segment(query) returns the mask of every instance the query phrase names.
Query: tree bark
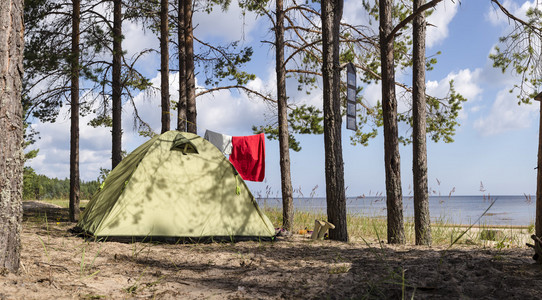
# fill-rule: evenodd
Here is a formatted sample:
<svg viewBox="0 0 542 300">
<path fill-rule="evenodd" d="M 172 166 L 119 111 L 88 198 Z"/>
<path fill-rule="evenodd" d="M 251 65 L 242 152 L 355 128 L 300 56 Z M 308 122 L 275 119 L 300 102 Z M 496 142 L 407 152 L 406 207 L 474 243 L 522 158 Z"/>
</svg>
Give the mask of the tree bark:
<svg viewBox="0 0 542 300">
<path fill-rule="evenodd" d="M 185 62 L 186 70 L 186 83 L 187 119 L 187 131 L 192 133 L 197 134 L 197 114 L 195 90 L 195 79 L 194 62 L 193 39 L 192 12 L 193 14 L 192 5 L 192 0 L 184 1 L 185 29 L 185 52 L 186 58 Z"/>
<path fill-rule="evenodd" d="M 178 15 L 177 19 L 178 25 L 178 39 L 179 81 L 179 100 L 177 110 L 178 110 L 177 127 L 177 131 L 187 131 L 187 125 L 186 120 L 187 116 L 186 112 L 187 104 L 187 97 L 186 82 L 187 78 L 186 73 L 186 64 L 185 33 L 184 6 L 182 0 L 178 0 Z"/>
<path fill-rule="evenodd" d="M 397 109 L 397 104 L 395 92 L 394 43 L 394 37 L 390 35 L 392 28 L 392 0 L 379 0 L 380 40 L 381 72 L 383 117 L 386 185 L 387 211 L 387 227 L 388 243 L 394 244 L 398 243 L 402 245 L 405 241 L 404 235 L 403 218 L 402 193 L 400 171 L 400 160 L 398 136 Z"/>
<path fill-rule="evenodd" d="M 426 26 L 424 13 L 420 13 L 413 21 L 413 123 L 413 169 L 414 191 L 415 241 L 417 245 L 431 245 L 431 227 L 429 211 L 429 201 L 427 171 L 426 129 L 426 108 L 425 85 L 425 48 Z M 413 8 L 415 12 L 423 4 L 425 0 L 414 0 Z"/>
<path fill-rule="evenodd" d="M 160 21 L 160 41 L 161 63 L 161 108 L 162 106 L 161 123 L 162 126 L 161 131 L 163 133 L 170 130 L 170 115 L 169 82 L 169 32 L 168 9 L 168 0 L 161 0 Z"/>
<path fill-rule="evenodd" d="M 536 205 L 535 228 L 535 235 L 540 238 L 542 238 L 542 100 L 538 100 L 540 101 L 540 110 L 539 133 L 539 144 L 538 148 L 537 169 L 537 180 L 536 201 Z M 538 245 L 542 247 L 542 245 Z"/>
<path fill-rule="evenodd" d="M 121 154 L 122 150 L 122 100 L 121 74 L 122 62 L 121 63 L 122 55 L 122 0 L 114 0 L 113 25 L 113 55 L 112 78 L 112 170 L 121 162 L 122 158 Z"/>
<path fill-rule="evenodd" d="M 80 185 L 79 162 L 79 58 L 80 54 L 79 43 L 80 34 L 79 30 L 80 24 L 80 0 L 72 0 L 73 9 L 72 12 L 72 31 L 71 54 L 71 86 L 70 90 L 71 96 L 71 128 L 70 151 L 70 189 L 69 212 L 70 221 L 75 222 L 79 220 L 80 210 L 79 206 L 80 202 Z"/>
<path fill-rule="evenodd" d="M 284 19 L 283 0 L 276 0 L 276 25 L 275 29 L 276 41 L 276 65 L 277 87 L 278 116 L 280 165 L 281 175 L 281 184 L 283 211 L 283 228 L 289 231 L 292 229 L 294 215 L 293 198 L 293 191 L 291 181 L 290 165 L 289 146 L 289 135 L 288 124 L 286 84 L 285 82 L 286 72 L 284 57 Z"/>
<path fill-rule="evenodd" d="M 339 40 L 339 27 L 343 9 L 343 0 L 322 0 L 321 4 L 322 10 L 323 66 L 322 68 L 323 78 L 324 140 L 325 144 L 325 165 L 327 209 L 328 221 L 335 225 L 335 229 L 330 231 L 329 235 L 330 239 L 341 241 L 348 241 L 348 237 L 346 219 L 346 202 L 344 182 L 344 169 L 342 153 L 341 132 L 341 127 L 342 119 L 341 112 L 340 89 Z"/>
<path fill-rule="evenodd" d="M 12 272 L 17 272 L 19 268 L 21 243 L 20 238 L 22 215 L 22 194 L 24 153 L 22 149 L 23 141 L 23 130 L 21 97 L 23 66 L 22 62 L 24 45 L 23 0 L 2 0 L 0 4 L 0 51 L 0 128 L 3 128 L 0 132 L 0 271 L 5 270 Z"/>
</svg>

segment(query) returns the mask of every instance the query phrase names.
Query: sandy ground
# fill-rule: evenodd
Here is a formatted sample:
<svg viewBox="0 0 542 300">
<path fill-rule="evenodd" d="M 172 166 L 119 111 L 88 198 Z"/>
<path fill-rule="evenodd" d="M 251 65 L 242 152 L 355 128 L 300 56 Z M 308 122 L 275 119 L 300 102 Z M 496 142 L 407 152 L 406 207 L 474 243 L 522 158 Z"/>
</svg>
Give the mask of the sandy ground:
<svg viewBox="0 0 542 300">
<path fill-rule="evenodd" d="M 308 236 L 296 235 L 280 238 L 275 242 L 252 242 L 178 245 L 139 243 L 130 244 L 86 241 L 71 234 L 67 230 L 74 225 L 66 221 L 67 209 L 26 203 L 22 238 L 22 269 L 20 274 L 0 274 L 0 299 L 122 299 L 141 298 L 164 299 L 362 299 L 398 299 L 402 298 L 427 299 L 540 299 L 542 295 L 542 266 L 534 263 L 531 250 L 527 248 L 497 249 L 477 246 L 457 245 L 447 251 L 444 247 L 394 246 L 358 242 L 346 243 L 327 241 L 311 241 Z M 47 223 L 36 221 L 43 218 L 47 212 Z"/>
</svg>

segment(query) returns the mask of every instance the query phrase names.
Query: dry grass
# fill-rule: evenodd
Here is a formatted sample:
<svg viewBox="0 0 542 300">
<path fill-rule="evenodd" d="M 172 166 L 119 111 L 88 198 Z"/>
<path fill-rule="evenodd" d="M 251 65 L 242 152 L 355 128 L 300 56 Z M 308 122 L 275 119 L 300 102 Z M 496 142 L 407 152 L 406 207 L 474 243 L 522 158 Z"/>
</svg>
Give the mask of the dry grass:
<svg viewBox="0 0 542 300">
<path fill-rule="evenodd" d="M 530 241 L 530 236 L 533 232 L 533 226 L 493 226 L 489 225 L 473 226 L 458 224 L 450 224 L 446 222 L 442 220 L 432 224 L 431 230 L 433 245 L 440 246 L 448 246 L 454 243 L 469 245 L 476 245 L 484 247 L 498 247 L 502 248 L 519 247 L 524 247 L 526 242 Z M 385 219 L 378 217 L 369 217 L 349 214 L 347 217 L 347 225 L 349 236 L 352 241 L 356 241 L 385 242 L 387 234 L 387 225 Z M 326 220 L 327 216 L 323 213 L 318 212 L 296 211 L 294 215 L 293 233 L 297 233 L 305 229 L 311 231 L 314 227 L 314 219 Z M 263 209 L 265 213 L 276 227 L 280 227 L 282 223 L 282 210 L 268 207 Z M 415 244 L 415 239 L 414 222 L 407 222 L 405 225 L 405 236 L 407 244 Z M 496 237 L 499 239 L 491 240 L 483 239 L 483 230 L 495 230 L 500 232 Z"/>
<path fill-rule="evenodd" d="M 534 231 L 534 226 L 474 225 L 471 229 L 469 224 L 452 224 L 447 222 L 446 216 L 441 216 L 431 227 L 432 239 L 433 245 L 440 246 L 448 246 L 454 242 L 461 234 L 462 236 L 456 243 L 468 245 L 476 245 L 484 247 L 510 248 L 511 247 L 524 247 L 526 242 L 530 242 L 530 236 Z M 349 236 L 352 241 L 386 242 L 387 228 L 386 220 L 380 217 L 369 217 L 358 214 L 347 214 L 347 225 Z M 311 231 L 314 227 L 314 220 L 327 220 L 326 214 L 321 212 L 296 210 L 294 216 L 293 233 L 298 233 L 302 230 L 306 230 Z M 282 223 L 282 210 L 278 208 L 263 205 L 262 209 L 277 229 Z M 408 220 L 405 224 L 405 236 L 407 244 L 415 244 L 415 233 L 413 220 Z M 67 208 L 69 204 L 68 200 L 64 199 L 55 199 L 39 201 L 60 207 Z M 484 230 L 494 230 L 499 231 L 498 239 L 492 240 L 482 239 Z M 59 217 L 55 215 L 55 209 L 49 213 L 49 222 L 55 222 Z M 81 200 L 81 207 L 84 208 L 87 204 L 89 200 Z M 43 221 L 45 216 L 43 213 L 39 219 Z"/>
</svg>

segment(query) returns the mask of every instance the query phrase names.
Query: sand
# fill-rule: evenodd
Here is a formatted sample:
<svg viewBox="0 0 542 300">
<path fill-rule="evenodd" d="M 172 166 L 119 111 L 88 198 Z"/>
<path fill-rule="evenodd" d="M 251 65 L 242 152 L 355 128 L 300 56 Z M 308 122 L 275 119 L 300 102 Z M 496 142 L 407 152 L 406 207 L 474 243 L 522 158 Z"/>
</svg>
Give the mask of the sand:
<svg viewBox="0 0 542 300">
<path fill-rule="evenodd" d="M 397 299 L 402 297 L 420 299 L 536 299 L 542 297 L 542 266 L 532 260 L 532 250 L 526 247 L 500 249 L 466 245 L 455 245 L 451 248 L 406 245 L 392 246 L 373 241 L 344 243 L 331 241 L 311 241 L 308 236 L 295 234 L 290 237 L 279 237 L 276 242 L 251 242 L 173 245 L 164 244 L 100 242 L 86 241 L 67 232 L 74 224 L 65 221 L 66 210 L 58 207 L 26 204 L 22 236 L 22 266 L 20 274 L 0 274 L 0 299 L 235 299 Z M 45 211 L 48 217 L 48 223 L 35 221 L 39 217 L 43 218 Z"/>
</svg>

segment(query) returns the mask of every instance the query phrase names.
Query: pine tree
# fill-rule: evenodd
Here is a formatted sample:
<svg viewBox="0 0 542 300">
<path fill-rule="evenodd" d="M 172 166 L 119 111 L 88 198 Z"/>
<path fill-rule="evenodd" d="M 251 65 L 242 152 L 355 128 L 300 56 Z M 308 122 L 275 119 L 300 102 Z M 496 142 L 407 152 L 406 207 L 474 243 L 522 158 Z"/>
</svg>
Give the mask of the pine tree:
<svg viewBox="0 0 542 300">
<path fill-rule="evenodd" d="M 322 66 L 323 82 L 324 133 L 325 161 L 326 193 L 328 221 L 335 225 L 335 229 L 330 231 L 329 235 L 330 239 L 348 242 L 348 235 L 346 221 L 346 201 L 344 181 L 344 168 L 342 152 L 341 131 L 342 116 L 341 112 L 340 85 L 341 80 L 340 75 L 339 52 L 340 42 L 339 38 L 340 22 L 343 11 L 343 0 L 322 0 L 321 4 L 322 30 L 322 42 L 323 62 Z"/>
<path fill-rule="evenodd" d="M 429 212 L 429 198 L 427 172 L 426 128 L 426 108 L 425 85 L 425 31 L 426 25 L 424 13 L 420 13 L 413 21 L 413 89 L 412 96 L 413 134 L 412 132 L 413 150 L 414 208 L 415 228 L 415 239 L 417 245 L 431 245 L 431 222 Z M 426 1 L 422 0 L 414 0 L 413 10 L 415 11 Z"/>
<path fill-rule="evenodd" d="M 160 62 L 161 86 L 161 125 L 162 125 L 161 134 L 170 130 L 170 106 L 169 83 L 169 18 L 168 20 L 169 12 L 169 5 L 168 0 L 160 0 L 160 54 L 161 58 Z M 185 2 L 191 2 L 190 0 Z"/>
<path fill-rule="evenodd" d="M 294 214 L 293 199 L 293 193 L 291 180 L 290 167 L 289 142 L 288 115 L 288 101 L 286 91 L 286 68 L 284 60 L 284 9 L 282 0 L 276 0 L 275 44 L 276 56 L 277 99 L 278 109 L 278 122 L 279 150 L 280 162 L 281 184 L 282 201 L 283 207 L 283 228 L 287 230 L 292 230 Z"/>
<path fill-rule="evenodd" d="M 0 28 L 4 28 L 0 32 L 0 129 L 0 177 L 0 230 L 0 271 L 5 270 L 12 272 L 17 272 L 20 264 L 20 258 L 21 242 L 20 238 L 22 217 L 22 180 L 24 156 L 22 149 L 23 139 L 23 129 L 21 97 L 23 64 L 24 35 L 23 12 L 23 0 L 18 0 L 0 1 Z"/>
<path fill-rule="evenodd" d="M 122 85 L 121 81 L 122 65 L 122 58 L 123 54 L 122 47 L 122 0 L 113 0 L 113 22 L 112 37 L 113 41 L 112 64 L 112 79 L 111 81 L 112 95 L 111 99 L 112 103 L 112 170 L 122 161 Z"/>
<path fill-rule="evenodd" d="M 70 62 L 71 76 L 71 86 L 70 90 L 71 98 L 70 107 L 71 113 L 70 122 L 71 120 L 70 141 L 70 186 L 69 215 L 70 221 L 75 222 L 79 220 L 80 210 L 79 206 L 80 200 L 80 185 L 79 162 L 79 116 L 80 112 L 79 107 L 79 75 L 80 69 L 79 64 L 80 50 L 79 46 L 80 32 L 80 0 L 72 0 L 72 26 Z"/>
</svg>

